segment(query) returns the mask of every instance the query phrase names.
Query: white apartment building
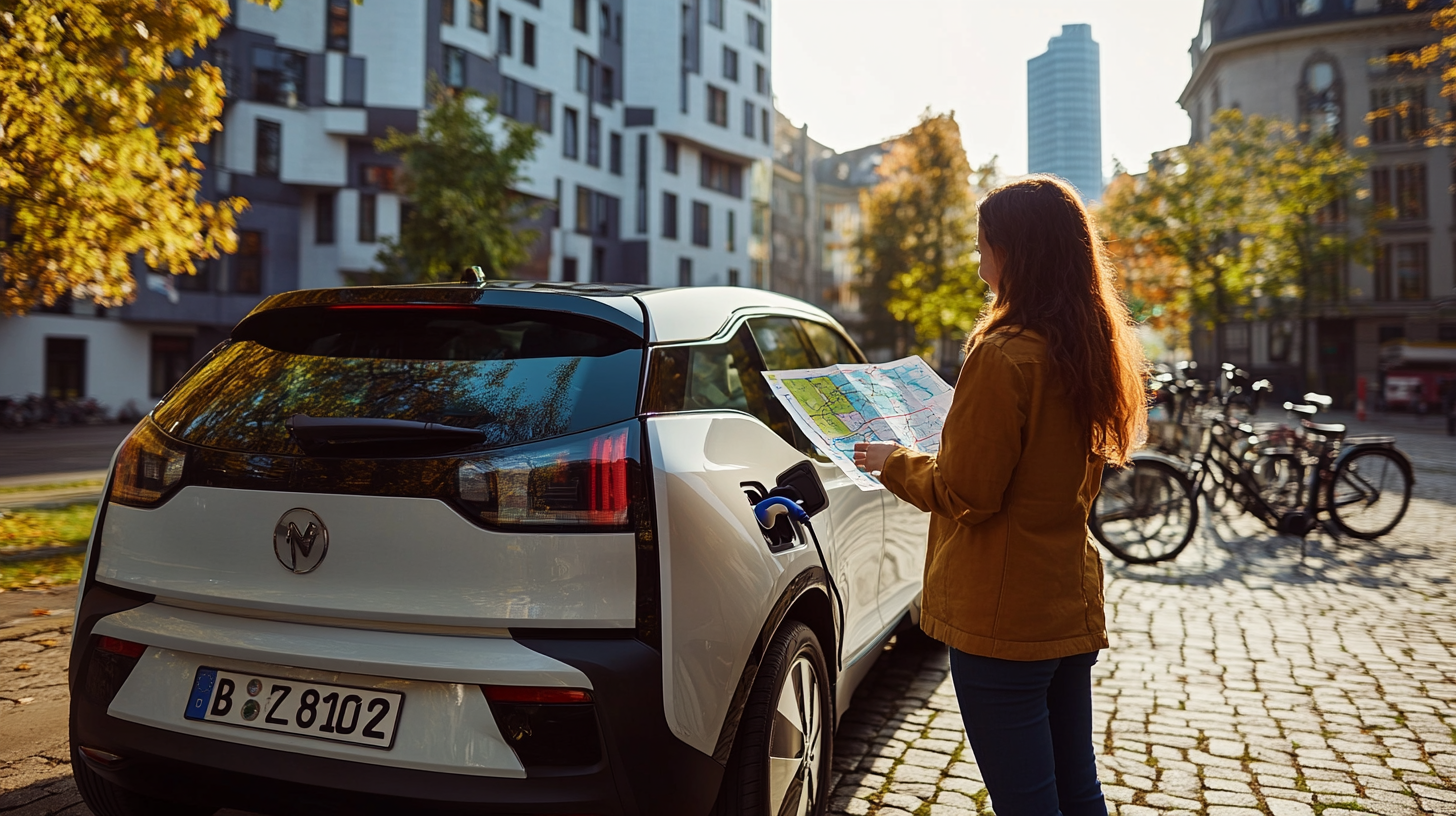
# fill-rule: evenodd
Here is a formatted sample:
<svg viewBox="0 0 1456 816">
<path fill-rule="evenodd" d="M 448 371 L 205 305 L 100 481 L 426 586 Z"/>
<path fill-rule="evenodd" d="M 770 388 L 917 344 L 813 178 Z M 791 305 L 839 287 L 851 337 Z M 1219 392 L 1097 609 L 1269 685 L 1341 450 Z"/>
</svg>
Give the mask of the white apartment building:
<svg viewBox="0 0 1456 816">
<path fill-rule="evenodd" d="M 264 296 L 291 289 L 337 286 L 368 279 L 381 238 L 396 234 L 408 204 L 397 191 L 398 161 L 372 145 L 391 128 L 413 131 L 427 102 L 428 78 L 498 97 L 502 114 L 539 127 L 539 150 L 525 168 L 521 191 L 549 204 L 535 228 L 543 234 L 531 263 L 510 276 L 537 279 L 640 283 L 655 285 L 767 285 L 767 237 L 752 216 L 767 206 L 773 136 L 770 0 L 379 0 L 356 5 L 350 0 L 289 0 L 278 9 L 234 0 L 232 19 L 203 57 L 221 68 L 229 90 L 222 131 L 205 150 L 204 197 L 245 196 L 252 206 L 238 218 L 239 252 L 205 265 L 194 279 L 162 277 L 137 266 L 138 299 L 117 310 L 63 302 L 41 314 L 0 320 L 0 395 L 90 396 L 114 410 L 130 404 L 144 411 Z"/>
</svg>

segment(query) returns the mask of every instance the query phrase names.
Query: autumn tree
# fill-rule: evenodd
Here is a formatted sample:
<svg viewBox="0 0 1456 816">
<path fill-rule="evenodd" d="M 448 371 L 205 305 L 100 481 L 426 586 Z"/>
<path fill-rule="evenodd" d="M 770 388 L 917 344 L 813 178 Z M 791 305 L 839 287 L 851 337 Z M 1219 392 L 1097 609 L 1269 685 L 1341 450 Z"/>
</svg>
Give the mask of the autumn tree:
<svg viewBox="0 0 1456 816">
<path fill-rule="evenodd" d="M 1415 105 L 1424 103 L 1418 98 L 1402 97 L 1387 106 L 1372 111 L 1366 118 L 1372 123 L 1382 119 L 1394 120 L 1392 126 L 1426 142 L 1428 146 L 1456 144 L 1456 117 L 1448 112 L 1456 103 L 1456 0 L 1403 0 L 1409 11 L 1433 10 L 1430 24 L 1437 36 L 1431 43 L 1406 51 L 1398 51 L 1388 56 L 1387 63 L 1392 69 L 1416 74 L 1439 73 L 1442 83 L 1441 96 L 1448 101 L 1446 116 L 1436 114 L 1437 109 L 1417 109 Z"/>
<path fill-rule="evenodd" d="M 864 225 L 857 247 L 862 271 L 860 293 L 867 319 L 868 346 L 893 346 L 897 353 L 929 353 L 936 366 L 953 365 L 957 359 L 959 339 L 972 329 L 984 301 L 985 285 L 979 279 L 976 257 L 975 196 L 972 187 L 972 170 L 964 152 L 960 131 L 953 114 L 932 115 L 928 110 L 909 133 L 895 141 L 878 169 L 879 183 L 860 194 Z M 986 185 L 994 175 L 994 163 L 978 170 L 977 178 Z"/>
<path fill-rule="evenodd" d="M 1228 110 L 1218 114 L 1208 139 L 1154 156 L 1145 176 L 1116 178 L 1104 197 L 1100 215 L 1113 256 L 1121 268 L 1135 307 L 1166 329 L 1181 326 L 1214 328 L 1230 319 L 1279 316 L 1309 316 L 1312 300 L 1338 295 L 1339 267 L 1348 260 L 1367 261 L 1373 218 L 1363 217 L 1360 187 L 1368 167 L 1364 159 L 1347 151 L 1334 134 L 1315 134 L 1281 121 Z"/>
<path fill-rule="evenodd" d="M 413 203 L 397 238 L 384 238 L 376 260 L 384 267 L 384 280 L 419 282 L 454 280 L 468 267 L 479 265 L 492 277 L 505 277 L 509 271 L 527 262 L 539 233 L 519 226 L 540 214 L 540 206 L 515 190 L 525 179 L 521 166 L 532 157 L 539 141 L 534 127 L 499 115 L 496 100 L 468 90 L 452 90 L 432 81 L 430 91 L 433 103 L 424 115 L 418 133 L 404 133 L 391 129 L 386 137 L 375 142 L 379 152 L 398 152 L 403 164 L 401 188 Z"/>
<path fill-rule="evenodd" d="M 211 202 L 198 199 L 202 165 L 195 150 L 218 130 L 225 86 L 217 67 L 188 60 L 218 34 L 230 8 L 227 0 L 0 0 L 0 312 L 14 315 L 71 295 L 113 306 L 132 299 L 135 288 L 130 262 L 138 254 L 149 267 L 194 274 L 194 260 L 235 250 L 234 216 L 246 205 L 240 198 Z"/>
</svg>

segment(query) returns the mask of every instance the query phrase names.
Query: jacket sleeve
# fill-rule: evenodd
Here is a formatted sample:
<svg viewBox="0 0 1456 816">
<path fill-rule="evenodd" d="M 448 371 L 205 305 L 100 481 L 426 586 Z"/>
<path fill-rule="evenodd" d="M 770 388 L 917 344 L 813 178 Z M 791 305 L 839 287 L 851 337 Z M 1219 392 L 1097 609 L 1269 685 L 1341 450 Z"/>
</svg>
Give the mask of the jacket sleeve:
<svg viewBox="0 0 1456 816">
<path fill-rule="evenodd" d="M 972 351 L 957 384 L 954 399 L 942 430 L 941 448 L 936 456 L 901 448 L 891 453 L 881 472 L 881 482 L 890 492 L 922 510 L 971 526 L 983 522 L 1001 509 L 1005 491 L 1022 454 L 1022 436 L 1030 394 L 1022 372 L 997 345 L 983 343 Z"/>
</svg>

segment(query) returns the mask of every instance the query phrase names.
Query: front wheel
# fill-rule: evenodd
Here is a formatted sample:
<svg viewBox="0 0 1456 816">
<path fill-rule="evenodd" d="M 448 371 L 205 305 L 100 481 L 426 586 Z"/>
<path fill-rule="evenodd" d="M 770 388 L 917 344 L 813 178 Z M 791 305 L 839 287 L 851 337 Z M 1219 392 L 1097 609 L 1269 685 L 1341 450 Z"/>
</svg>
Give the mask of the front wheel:
<svg viewBox="0 0 1456 816">
<path fill-rule="evenodd" d="M 827 665 L 816 634 L 806 625 L 789 620 L 779 629 L 765 653 L 741 719 L 735 744 L 724 779 L 714 816 L 821 816 L 826 812 L 832 753 L 833 714 Z"/>
<path fill-rule="evenodd" d="M 1188 545 L 1197 527 L 1198 509 L 1192 495 L 1192 487 L 1181 471 L 1166 462 L 1150 459 L 1136 459 L 1123 469 L 1108 469 L 1104 474 L 1101 489 L 1089 518 L 1089 529 L 1101 544 L 1126 563 L 1147 564 L 1174 558 Z"/>
<path fill-rule="evenodd" d="M 1385 535 L 1396 527 L 1406 511 L 1410 498 L 1413 479 L 1408 462 L 1398 454 L 1386 448 L 1370 448 L 1356 451 L 1337 464 L 1327 489 L 1326 505 L 1332 519 L 1340 530 L 1354 538 L 1373 539 Z"/>
</svg>

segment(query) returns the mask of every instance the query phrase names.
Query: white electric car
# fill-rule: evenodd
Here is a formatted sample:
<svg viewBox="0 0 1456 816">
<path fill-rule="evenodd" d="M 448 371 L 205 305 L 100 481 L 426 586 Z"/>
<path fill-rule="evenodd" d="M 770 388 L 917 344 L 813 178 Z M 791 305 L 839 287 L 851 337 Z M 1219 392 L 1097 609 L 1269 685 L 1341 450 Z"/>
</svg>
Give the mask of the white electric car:
<svg viewBox="0 0 1456 816">
<path fill-rule="evenodd" d="M 863 492 L 810 446 L 769 391 L 761 371 L 863 361 L 831 316 L 793 299 L 751 289 L 495 283 L 300 291 L 266 299 L 167 396 L 119 448 L 89 549 L 71 657 L 71 740 L 77 785 L 97 816 L 210 813 L 225 806 L 274 814 L 820 814 L 825 809 L 835 722 L 885 641 L 918 614 L 926 518 L 884 491 Z M 804 526 L 782 517 L 767 531 L 755 519 L 753 502 L 778 495 L 804 504 L 823 555 Z"/>
</svg>

